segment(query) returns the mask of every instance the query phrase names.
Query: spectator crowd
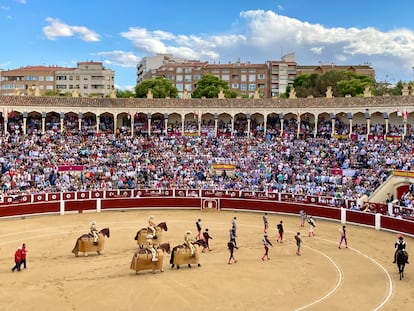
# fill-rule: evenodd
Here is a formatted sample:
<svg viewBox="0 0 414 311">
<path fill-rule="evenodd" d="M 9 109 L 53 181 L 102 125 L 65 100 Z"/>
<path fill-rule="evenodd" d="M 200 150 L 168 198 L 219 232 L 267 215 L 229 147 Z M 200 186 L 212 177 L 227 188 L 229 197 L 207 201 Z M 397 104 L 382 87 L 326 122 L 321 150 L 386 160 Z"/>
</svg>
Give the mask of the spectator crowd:
<svg viewBox="0 0 414 311">
<path fill-rule="evenodd" d="M 120 134 L 80 135 L 63 135 L 53 131 L 43 135 L 19 135 L 7 134 L 0 137 L 1 194 L 5 195 L 94 190 L 129 189 L 223 189 L 265 191 L 328 196 L 346 199 L 357 199 L 364 195 L 369 195 L 388 177 L 392 170 L 410 170 L 414 163 L 414 143 L 410 140 L 375 140 L 369 141 L 341 140 L 330 138 L 297 138 L 293 136 L 280 137 L 276 136 L 258 137 L 239 136 L 225 137 L 164 136 L 160 135 L 131 137 Z M 213 164 L 230 164 L 234 166 L 234 172 L 223 174 L 219 174 L 211 168 Z M 80 171 L 62 170 L 66 166 L 75 166 L 82 167 Z M 348 174 L 336 173 L 347 170 Z"/>
</svg>

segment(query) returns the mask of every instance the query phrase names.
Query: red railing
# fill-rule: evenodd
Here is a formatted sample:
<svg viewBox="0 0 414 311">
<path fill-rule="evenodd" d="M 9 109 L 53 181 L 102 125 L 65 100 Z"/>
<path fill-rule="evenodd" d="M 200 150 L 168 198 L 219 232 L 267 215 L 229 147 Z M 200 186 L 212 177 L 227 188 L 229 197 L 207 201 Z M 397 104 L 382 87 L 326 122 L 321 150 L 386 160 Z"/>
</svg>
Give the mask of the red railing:
<svg viewBox="0 0 414 311">
<path fill-rule="evenodd" d="M 95 210 L 99 212 L 102 210 L 123 209 L 202 209 L 207 201 L 214 201 L 214 205 L 224 210 L 234 210 L 265 211 L 298 215 L 300 210 L 304 209 L 308 215 L 320 218 L 359 224 L 382 229 L 414 235 L 414 221 L 410 219 L 401 219 L 387 216 L 387 204 L 370 203 L 370 212 L 365 212 L 350 210 L 349 208 L 355 201 L 344 201 L 330 197 L 323 197 L 307 195 L 295 195 L 288 193 L 260 192 L 250 191 L 222 190 L 214 190 L 168 189 L 162 190 L 140 189 L 129 190 L 83 191 L 75 192 L 28 194 L 12 196 L 2 196 L 0 202 L 0 217 L 8 217 L 38 214 L 63 214 L 67 212 L 77 212 L 81 213 L 86 210 Z M 381 215 L 379 221 L 377 215 Z"/>
</svg>

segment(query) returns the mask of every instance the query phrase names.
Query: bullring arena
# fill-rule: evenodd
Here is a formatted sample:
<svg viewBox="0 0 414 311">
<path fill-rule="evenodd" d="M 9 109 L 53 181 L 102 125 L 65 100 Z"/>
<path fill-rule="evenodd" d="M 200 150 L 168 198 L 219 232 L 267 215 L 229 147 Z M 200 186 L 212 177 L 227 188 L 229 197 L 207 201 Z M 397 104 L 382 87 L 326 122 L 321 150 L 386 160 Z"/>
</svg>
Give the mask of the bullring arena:
<svg viewBox="0 0 414 311">
<path fill-rule="evenodd" d="M 407 265 L 403 280 L 399 279 L 396 265 L 392 263 L 397 232 L 405 236 L 410 254 L 414 241 L 414 212 L 411 205 L 393 205 L 391 209 L 384 203 L 388 190 L 397 198 L 404 197 L 414 180 L 411 169 L 413 111 L 412 96 L 386 97 L 311 99 L 162 100 L 22 97 L 10 96 L 0 99 L 2 190 L 0 205 L 0 310 L 134 310 L 138 309 L 203 310 L 411 310 L 414 303 L 412 264 Z M 154 215 L 156 222 L 167 222 L 168 228 L 162 238 L 173 246 L 182 244 L 184 233 L 189 229 L 195 237 L 195 222 L 199 217 L 214 239 L 209 242 L 213 250 L 200 255 L 201 266 L 171 268 L 165 253 L 164 272 L 130 270 L 131 259 L 138 247 L 134 237 L 138 230 L 146 226 L 150 215 Z M 78 237 L 88 231 L 92 220 L 96 221 L 99 229 L 110 228 L 103 252 L 77 257 L 71 252 Z M 238 217 L 236 263 L 229 266 L 227 244 L 232 217 Z M 28 270 L 11 272 L 14 251 L 24 242 L 28 249 Z M 128 183 L 123 174 L 130 173 L 128 165 L 121 165 L 130 153 L 136 156 L 135 174 L 143 167 L 152 172 Z M 269 213 L 270 260 L 262 261 L 263 212 Z M 316 236 L 308 237 L 308 226 L 300 227 L 299 212 L 302 208 L 316 219 Z M 316 150 L 304 150 L 310 146 L 318 146 L 318 175 L 303 159 Z M 289 172 L 288 180 L 279 181 L 265 169 L 279 170 L 278 161 L 286 164 Z M 402 172 L 402 178 L 384 190 L 377 186 L 393 171 Z M 347 224 L 349 248 L 338 249 L 339 227 Z M 300 231 L 304 241 L 302 256 L 297 256 L 294 235 Z M 324 177 L 314 189 L 301 180 L 300 172 L 310 178 Z M 337 149 L 352 151 L 347 156 L 351 163 L 336 163 Z M 286 240 L 277 244 L 276 226 L 283 219 Z M 209 163 L 216 171 L 207 168 L 197 182 L 199 163 Z M 207 151 L 233 157 L 216 156 L 222 163 L 203 158 Z M 105 174 L 99 174 L 99 168 L 112 166 Z M 358 172 L 357 177 L 345 176 L 345 172 Z M 368 152 L 369 159 L 360 153 L 361 148 Z M 369 206 L 362 208 L 362 197 Z M 292 175 L 290 168 L 300 171 Z"/>
<path fill-rule="evenodd" d="M 61 211 L 50 215 L 3 218 L 1 222 L 0 237 L 2 242 L 0 271 L 2 283 L 0 310 L 88 310 L 92 308 L 102 310 L 135 310 L 138 306 L 151 310 L 168 308 L 174 310 L 217 310 L 409 310 L 414 301 L 412 289 L 414 284 L 410 265 L 406 266 L 405 279 L 399 280 L 396 265 L 391 263 L 396 234 L 354 224 L 347 224 L 349 248 L 338 249 L 340 222 L 316 217 L 316 237 L 307 237 L 308 226 L 300 227 L 300 217 L 295 213 L 274 213 L 269 202 L 262 205 L 264 210 L 269 210 L 269 237 L 274 246 L 270 251 L 270 260 L 262 262 L 263 249 L 261 243 L 263 232 L 262 211 L 249 211 L 244 207 L 261 206 L 260 202 L 239 202 L 234 205 L 235 209 L 210 209 L 201 211 L 196 208 L 144 208 L 136 209 L 122 208 L 122 199 L 117 199 L 108 205 L 121 207 L 106 210 L 103 200 L 101 212 L 92 209 L 72 211 L 60 216 Z M 210 244 L 212 251 L 200 254 L 201 267 L 183 265 L 179 270 L 170 268 L 168 260 L 164 260 L 164 272 L 140 271 L 137 275 L 129 266 L 137 245 L 133 238 L 138 230 L 147 224 L 148 215 L 154 215 L 157 221 L 167 221 L 168 229 L 162 237 L 173 246 L 183 243 L 184 232 L 190 229 L 195 236 L 195 221 L 200 217 L 204 228 L 208 228 L 213 238 Z M 105 248 L 101 255 L 91 253 L 86 257 L 76 257 L 71 252 L 77 238 L 88 231 L 90 220 L 95 220 L 100 228 L 108 227 L 111 231 L 110 238 L 105 240 Z M 228 265 L 227 260 L 229 255 L 226 246 L 232 217 L 237 217 L 237 243 L 240 249 L 235 251 L 236 264 Z M 28 247 L 28 270 L 11 273 L 14 251 L 23 241 Z M 304 242 L 301 256 L 295 256 L 296 247 L 293 237 L 298 230 L 302 233 Z M 276 243 L 276 225 L 281 219 L 285 224 L 285 239 L 283 243 Z M 288 202 L 282 210 L 296 211 L 300 206 Z M 321 210 L 317 208 L 308 206 L 304 209 L 316 216 Z M 405 237 L 409 247 L 414 244 L 413 238 Z M 333 214 L 337 216 L 336 209 L 324 207 Z"/>
</svg>

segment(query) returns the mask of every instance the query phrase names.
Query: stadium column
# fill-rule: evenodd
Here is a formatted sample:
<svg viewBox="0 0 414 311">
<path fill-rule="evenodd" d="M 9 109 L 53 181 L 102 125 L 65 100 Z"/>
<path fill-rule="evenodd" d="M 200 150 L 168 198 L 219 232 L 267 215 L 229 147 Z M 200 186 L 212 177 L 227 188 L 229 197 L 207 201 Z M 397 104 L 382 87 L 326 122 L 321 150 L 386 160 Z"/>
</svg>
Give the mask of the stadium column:
<svg viewBox="0 0 414 311">
<path fill-rule="evenodd" d="M 27 119 L 28 115 L 27 112 L 23 112 L 23 134 L 26 135 L 27 133 Z"/>
<path fill-rule="evenodd" d="M 82 120 L 83 115 L 82 112 L 79 112 L 78 115 L 78 128 L 79 132 L 81 132 Z"/>
<path fill-rule="evenodd" d="M 335 133 L 335 114 L 331 112 L 330 114 L 331 124 L 331 138 L 334 137 Z"/>
<path fill-rule="evenodd" d="M 215 137 L 217 137 L 218 131 L 218 114 L 216 113 L 214 113 L 214 117 L 215 131 Z"/>
<path fill-rule="evenodd" d="M 40 133 L 44 134 L 45 132 L 45 126 L 46 112 L 42 112 L 42 127 L 41 131 L 43 131 Z"/>
<path fill-rule="evenodd" d="M 4 118 L 4 134 L 7 134 L 8 128 L 7 129 L 8 119 L 8 112 L 6 111 L 3 112 Z"/>
<path fill-rule="evenodd" d="M 263 135 L 266 136 L 267 132 L 267 115 L 264 115 L 264 122 Z"/>
<path fill-rule="evenodd" d="M 130 127 L 131 137 L 135 136 L 134 135 L 134 114 L 131 112 L 128 113 L 128 114 L 130 122 Z"/>
<path fill-rule="evenodd" d="M 231 136 L 235 135 L 234 134 L 234 116 L 231 116 Z"/>
<path fill-rule="evenodd" d="M 181 132 L 181 134 L 184 138 L 185 130 L 185 115 L 182 115 L 181 118 L 181 123 L 182 127 Z"/>
<path fill-rule="evenodd" d="M 164 113 L 164 135 L 167 136 L 168 134 L 168 113 Z"/>
<path fill-rule="evenodd" d="M 366 125 L 367 129 L 366 134 L 366 140 L 368 141 L 369 136 L 370 132 L 370 114 L 367 108 L 365 114 L 366 121 Z"/>
<path fill-rule="evenodd" d="M 200 138 L 201 134 L 201 117 L 202 117 L 200 113 L 197 113 L 197 117 L 198 131 L 198 135 Z"/>
<path fill-rule="evenodd" d="M 297 116 L 297 137 L 298 139 L 300 135 L 301 121 L 301 115 L 298 111 Z"/>
<path fill-rule="evenodd" d="M 61 112 L 60 115 L 60 132 L 63 133 L 64 125 L 64 118 L 65 116 L 64 112 Z"/>
<path fill-rule="evenodd" d="M 385 130 L 384 141 L 386 138 L 388 133 L 389 127 L 389 116 L 387 112 L 384 112 L 383 115 L 385 122 Z"/>
<path fill-rule="evenodd" d="M 148 126 L 148 137 L 152 136 L 151 135 L 151 124 L 152 114 L 150 113 L 147 114 Z"/>
<path fill-rule="evenodd" d="M 318 115 L 315 116 L 314 129 L 314 138 L 318 137 L 317 136 L 318 128 Z"/>
<path fill-rule="evenodd" d="M 98 115 L 96 115 L 96 133 L 99 133 L 100 125 L 100 116 Z"/>
<path fill-rule="evenodd" d="M 246 114 L 247 122 L 247 137 L 250 138 L 251 126 L 251 114 L 249 113 Z"/>
</svg>

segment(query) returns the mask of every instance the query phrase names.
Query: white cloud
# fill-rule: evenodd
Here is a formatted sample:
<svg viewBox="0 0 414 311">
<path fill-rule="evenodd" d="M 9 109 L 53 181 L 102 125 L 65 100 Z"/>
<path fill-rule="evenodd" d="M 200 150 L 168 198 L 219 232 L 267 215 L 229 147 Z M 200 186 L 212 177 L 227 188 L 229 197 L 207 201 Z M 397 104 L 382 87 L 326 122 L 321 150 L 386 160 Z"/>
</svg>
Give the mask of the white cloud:
<svg viewBox="0 0 414 311">
<path fill-rule="evenodd" d="M 361 28 L 351 27 L 327 27 L 321 24 L 307 22 L 286 16 L 280 15 L 272 11 L 257 10 L 241 11 L 239 21 L 228 26 L 234 30 L 223 30 L 223 34 L 208 35 L 174 33 L 162 30 L 150 30 L 138 27 L 132 27 L 120 35 L 130 41 L 140 56 L 152 55 L 156 53 L 169 53 L 179 57 L 211 61 L 234 61 L 238 58 L 253 62 L 263 63 L 267 60 L 278 60 L 282 55 L 294 52 L 298 65 L 310 65 L 322 62 L 356 65 L 370 63 L 377 72 L 385 72 L 401 76 L 401 73 L 411 78 L 411 74 L 414 57 L 414 32 L 407 29 L 395 29 L 388 31 L 381 31 L 372 27 Z M 131 66 L 134 57 L 130 57 L 131 61 Z"/>
<path fill-rule="evenodd" d="M 21 4 L 26 4 L 26 0 L 15 0 L 15 2 L 17 2 Z"/>
<path fill-rule="evenodd" d="M 55 40 L 60 37 L 66 37 L 79 36 L 81 40 L 88 42 L 95 42 L 100 41 L 100 36 L 95 32 L 83 26 L 73 26 L 66 24 L 62 22 L 58 19 L 52 18 L 46 18 L 46 22 L 51 23 L 47 26 L 43 27 L 43 32 L 46 37 L 50 40 Z"/>
<path fill-rule="evenodd" d="M 323 50 L 323 47 L 314 47 L 310 48 L 310 51 L 314 53 L 315 54 L 322 54 Z"/>
<path fill-rule="evenodd" d="M 101 52 L 96 54 L 107 58 L 104 62 L 107 65 L 118 66 L 127 68 L 132 67 L 136 67 L 137 63 L 142 59 L 138 57 L 131 52 L 117 51 L 112 51 L 108 52 Z"/>
</svg>

